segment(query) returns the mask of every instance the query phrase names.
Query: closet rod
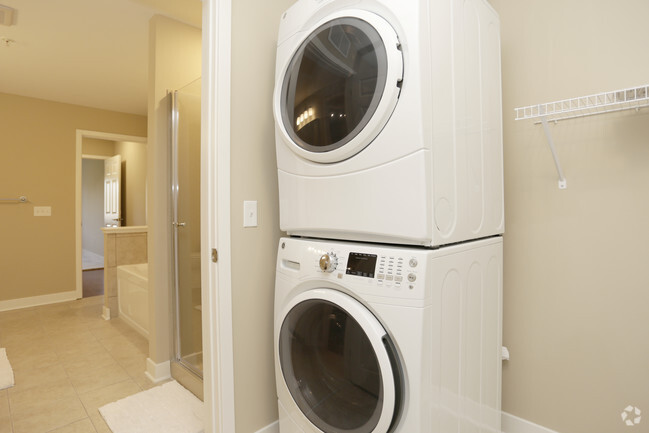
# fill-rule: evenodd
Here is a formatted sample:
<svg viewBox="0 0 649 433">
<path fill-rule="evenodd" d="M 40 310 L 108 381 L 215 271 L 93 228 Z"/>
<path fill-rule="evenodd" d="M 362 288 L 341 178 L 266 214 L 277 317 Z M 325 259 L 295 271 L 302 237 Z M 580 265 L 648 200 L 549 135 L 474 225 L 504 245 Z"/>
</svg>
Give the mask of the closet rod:
<svg viewBox="0 0 649 433">
<path fill-rule="evenodd" d="M 0 198 L 0 201 L 4 201 L 17 202 L 24 203 L 27 201 L 27 197 L 25 196 L 20 196 L 17 198 Z"/>
</svg>

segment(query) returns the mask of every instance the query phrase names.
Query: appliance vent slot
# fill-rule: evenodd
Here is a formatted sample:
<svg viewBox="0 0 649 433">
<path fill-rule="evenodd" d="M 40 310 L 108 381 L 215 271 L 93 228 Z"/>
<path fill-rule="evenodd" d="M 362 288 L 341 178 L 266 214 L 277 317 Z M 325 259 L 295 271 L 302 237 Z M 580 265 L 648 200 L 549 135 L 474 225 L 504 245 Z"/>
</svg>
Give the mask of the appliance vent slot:
<svg viewBox="0 0 649 433">
<path fill-rule="evenodd" d="M 297 271 L 301 270 L 300 269 L 300 263 L 298 262 L 284 259 L 281 263 L 283 268 L 292 270 Z"/>
</svg>

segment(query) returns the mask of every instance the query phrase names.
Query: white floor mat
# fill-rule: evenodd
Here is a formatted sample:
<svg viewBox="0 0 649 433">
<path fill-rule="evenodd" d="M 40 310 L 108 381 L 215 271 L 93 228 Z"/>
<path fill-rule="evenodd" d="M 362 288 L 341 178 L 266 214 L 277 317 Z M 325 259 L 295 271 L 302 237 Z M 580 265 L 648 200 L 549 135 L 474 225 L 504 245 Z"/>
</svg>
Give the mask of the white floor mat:
<svg viewBox="0 0 649 433">
<path fill-rule="evenodd" d="M 8 388 L 14 386 L 14 376 L 12 368 L 7 357 L 5 348 L 0 348 L 0 390 Z"/>
<path fill-rule="evenodd" d="M 100 408 L 99 411 L 110 428 L 115 433 L 200 433 L 204 432 L 203 417 L 203 403 L 175 380 L 106 405 Z"/>
</svg>

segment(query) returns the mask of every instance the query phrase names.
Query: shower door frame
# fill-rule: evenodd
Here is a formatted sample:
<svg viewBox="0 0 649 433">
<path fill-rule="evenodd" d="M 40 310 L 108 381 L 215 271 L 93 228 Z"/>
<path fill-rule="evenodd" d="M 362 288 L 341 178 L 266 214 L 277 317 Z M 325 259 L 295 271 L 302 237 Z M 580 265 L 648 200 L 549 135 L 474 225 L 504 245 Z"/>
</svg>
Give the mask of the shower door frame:
<svg viewBox="0 0 649 433">
<path fill-rule="evenodd" d="M 167 93 L 170 103 L 170 127 L 171 147 L 170 151 L 171 173 L 171 212 L 172 220 L 171 224 L 172 236 L 172 258 L 173 262 L 172 271 L 172 281 L 174 285 L 172 292 L 172 332 L 173 336 L 172 341 L 173 356 L 172 361 L 177 363 L 190 372 L 202 380 L 204 372 L 182 357 L 180 300 L 179 255 L 178 231 L 181 224 L 184 226 L 184 222 L 179 222 L 178 204 L 179 182 L 178 163 L 179 135 L 178 89 Z M 200 234 L 201 227 L 196 228 Z"/>
</svg>

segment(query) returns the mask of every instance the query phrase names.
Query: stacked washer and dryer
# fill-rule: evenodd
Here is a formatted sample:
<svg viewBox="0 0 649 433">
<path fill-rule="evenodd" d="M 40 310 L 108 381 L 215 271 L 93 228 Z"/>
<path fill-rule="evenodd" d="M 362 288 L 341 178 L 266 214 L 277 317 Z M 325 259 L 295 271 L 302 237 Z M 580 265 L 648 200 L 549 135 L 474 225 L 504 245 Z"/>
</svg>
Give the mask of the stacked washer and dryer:
<svg viewBox="0 0 649 433">
<path fill-rule="evenodd" d="M 274 339 L 280 433 L 390 433 L 500 432 L 502 297 L 502 236 L 504 224 L 499 20 L 487 0 L 299 0 L 282 17 L 279 29 L 274 103 L 281 228 L 290 236 L 280 239 L 277 259 Z"/>
</svg>

